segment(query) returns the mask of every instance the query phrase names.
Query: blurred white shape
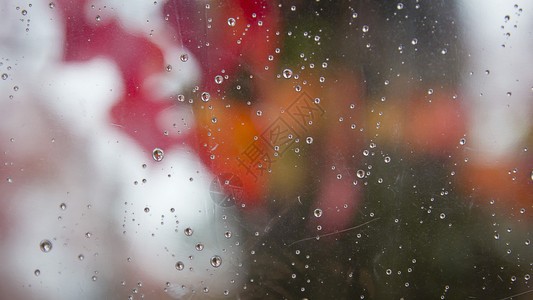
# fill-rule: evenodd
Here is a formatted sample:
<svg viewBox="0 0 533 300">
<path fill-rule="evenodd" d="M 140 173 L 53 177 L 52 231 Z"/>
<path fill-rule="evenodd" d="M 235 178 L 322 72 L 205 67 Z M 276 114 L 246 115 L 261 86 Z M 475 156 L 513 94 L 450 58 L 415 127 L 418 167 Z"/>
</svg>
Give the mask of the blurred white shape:
<svg viewBox="0 0 533 300">
<path fill-rule="evenodd" d="M 471 117 L 470 132 L 468 138 L 470 146 L 478 155 L 477 159 L 482 163 L 491 163 L 509 157 L 510 151 L 515 151 L 520 148 L 531 124 L 531 101 L 533 97 L 530 84 L 533 80 L 533 58 L 530 53 L 533 48 L 533 41 L 531 31 L 533 27 L 533 19 L 532 15 L 533 3 L 529 1 L 516 1 L 510 2 L 493 0 L 487 1 L 477 0 L 460 3 L 460 15 L 468 53 L 467 70 L 464 80 L 464 90 Z"/>
</svg>

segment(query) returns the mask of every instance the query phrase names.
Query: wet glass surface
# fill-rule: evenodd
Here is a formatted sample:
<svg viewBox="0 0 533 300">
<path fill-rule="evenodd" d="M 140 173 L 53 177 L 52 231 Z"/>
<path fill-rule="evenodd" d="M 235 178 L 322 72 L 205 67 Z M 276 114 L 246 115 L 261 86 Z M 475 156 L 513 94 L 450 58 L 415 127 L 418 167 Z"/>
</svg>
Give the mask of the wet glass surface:
<svg viewBox="0 0 533 300">
<path fill-rule="evenodd" d="M 0 291 L 5 299 L 518 299 L 533 298 L 532 214 L 533 210 L 532 103 L 533 94 L 532 5 L 525 1 L 304 1 L 137 1 L 101 0 L 25 2 L 10 0 L 0 3 L 0 147 L 2 158 L 0 185 L 2 208 L 0 212 Z"/>
</svg>

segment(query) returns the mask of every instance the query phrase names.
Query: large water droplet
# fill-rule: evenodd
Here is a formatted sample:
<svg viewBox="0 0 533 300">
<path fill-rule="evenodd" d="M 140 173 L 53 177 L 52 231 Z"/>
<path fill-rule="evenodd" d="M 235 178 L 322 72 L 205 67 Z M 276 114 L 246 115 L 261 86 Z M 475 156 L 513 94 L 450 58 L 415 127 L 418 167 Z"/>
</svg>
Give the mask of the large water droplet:
<svg viewBox="0 0 533 300">
<path fill-rule="evenodd" d="M 284 78 L 288 79 L 291 78 L 293 73 L 291 69 L 284 69 L 282 73 L 283 73 Z"/>
<path fill-rule="evenodd" d="M 164 153 L 162 149 L 158 148 L 155 148 L 153 151 L 152 156 L 154 160 L 158 162 L 162 161 L 164 157 Z"/>
<path fill-rule="evenodd" d="M 201 95 L 201 100 L 205 102 L 208 102 L 210 99 L 210 94 L 207 92 L 203 92 Z"/>
<path fill-rule="evenodd" d="M 51 251 L 52 248 L 52 244 L 50 240 L 42 240 L 40 243 L 40 247 L 41 251 L 46 253 Z"/>
<path fill-rule="evenodd" d="M 216 255 L 212 257 L 211 256 L 210 262 L 212 266 L 216 268 L 221 266 L 222 260 L 220 256 Z"/>
</svg>

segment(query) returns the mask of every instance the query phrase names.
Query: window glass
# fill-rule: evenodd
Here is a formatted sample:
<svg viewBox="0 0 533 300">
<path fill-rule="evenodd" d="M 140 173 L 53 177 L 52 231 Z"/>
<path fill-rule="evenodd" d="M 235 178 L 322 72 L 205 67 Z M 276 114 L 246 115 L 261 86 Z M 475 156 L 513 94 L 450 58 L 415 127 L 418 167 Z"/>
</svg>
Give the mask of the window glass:
<svg viewBox="0 0 533 300">
<path fill-rule="evenodd" d="M 91 0 L 5 1 L 0 4 L 0 186 L 2 206 L 0 213 L 0 289 L 5 299 L 529 299 L 533 294 L 532 211 L 533 179 L 532 134 L 533 62 L 532 55 L 533 5 L 526 1 L 328 1 L 163 0 L 151 1 Z"/>
</svg>

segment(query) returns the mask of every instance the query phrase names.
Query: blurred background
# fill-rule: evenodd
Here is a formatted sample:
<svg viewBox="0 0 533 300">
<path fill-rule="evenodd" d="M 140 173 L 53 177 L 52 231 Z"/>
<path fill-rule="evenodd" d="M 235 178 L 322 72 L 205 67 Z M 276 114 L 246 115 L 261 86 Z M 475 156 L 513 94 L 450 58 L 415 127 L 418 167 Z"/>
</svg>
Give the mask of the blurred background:
<svg viewBox="0 0 533 300">
<path fill-rule="evenodd" d="M 0 255 L 0 299 L 531 299 L 533 267 L 532 235 L 533 185 L 532 129 L 533 69 L 532 4 L 526 1 L 350 1 L 142 0 L 138 1 L 102 0 L 28 2 L 11 0 L 0 3 L 0 145 L 3 164 L 0 168 Z"/>
</svg>

